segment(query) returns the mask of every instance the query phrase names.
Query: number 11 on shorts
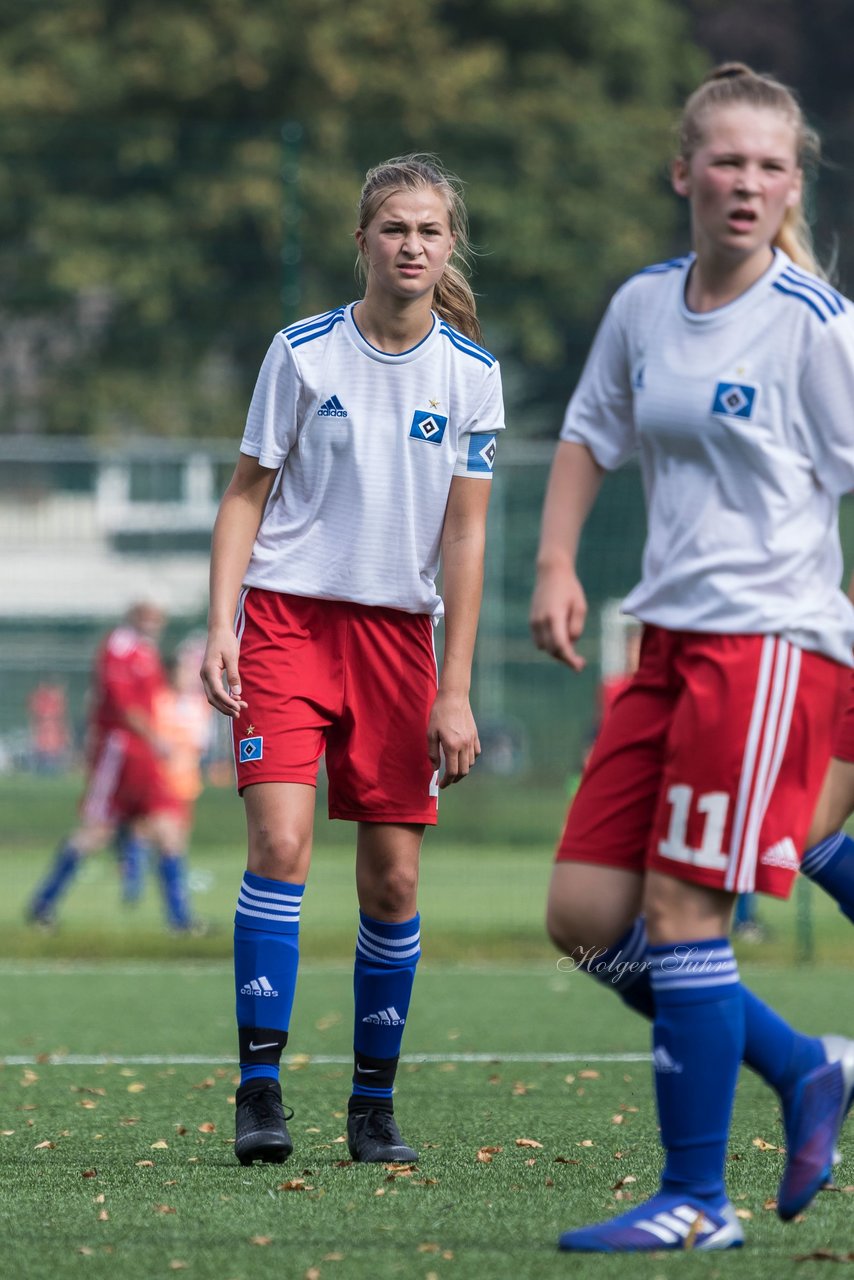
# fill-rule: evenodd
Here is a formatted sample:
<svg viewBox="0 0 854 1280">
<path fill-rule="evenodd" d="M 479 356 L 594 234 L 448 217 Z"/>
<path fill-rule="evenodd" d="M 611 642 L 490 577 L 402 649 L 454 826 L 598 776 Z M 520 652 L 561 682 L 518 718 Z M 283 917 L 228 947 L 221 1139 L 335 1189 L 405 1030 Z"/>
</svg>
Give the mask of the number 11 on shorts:
<svg viewBox="0 0 854 1280">
<path fill-rule="evenodd" d="M 715 870 L 724 870 L 728 864 L 728 856 L 721 851 L 729 803 L 729 795 L 724 792 L 713 792 L 700 795 L 696 801 L 696 812 L 705 816 L 701 843 L 699 848 L 693 847 L 687 843 L 688 824 L 694 797 L 693 787 L 685 785 L 674 785 L 667 790 L 667 799 L 671 806 L 670 822 L 667 837 L 659 842 L 658 850 L 661 856 Z"/>
</svg>

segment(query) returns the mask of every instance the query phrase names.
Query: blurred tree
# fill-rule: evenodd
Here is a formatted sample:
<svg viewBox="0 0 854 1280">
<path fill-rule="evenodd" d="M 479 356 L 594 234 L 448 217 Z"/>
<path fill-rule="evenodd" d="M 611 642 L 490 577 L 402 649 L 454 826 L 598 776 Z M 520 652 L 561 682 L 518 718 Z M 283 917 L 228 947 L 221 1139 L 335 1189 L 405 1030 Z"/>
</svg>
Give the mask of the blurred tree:
<svg viewBox="0 0 854 1280">
<path fill-rule="evenodd" d="M 671 121 L 679 100 L 698 78 L 702 65 L 676 0 L 528 0 L 359 0 L 194 0 L 29 0 L 25 6 L 0 5 L 0 106 L 6 121 L 0 149 L 0 382 L 1 430 L 109 434 L 142 431 L 181 435 L 238 434 L 256 369 L 270 336 L 282 324 L 354 295 L 352 230 L 360 180 L 368 165 L 405 150 L 434 150 L 467 180 L 474 238 L 482 248 L 475 281 L 488 338 L 505 365 L 509 398 L 531 429 L 552 430 L 609 288 L 624 274 L 669 251 L 680 213 L 665 183 Z"/>
</svg>

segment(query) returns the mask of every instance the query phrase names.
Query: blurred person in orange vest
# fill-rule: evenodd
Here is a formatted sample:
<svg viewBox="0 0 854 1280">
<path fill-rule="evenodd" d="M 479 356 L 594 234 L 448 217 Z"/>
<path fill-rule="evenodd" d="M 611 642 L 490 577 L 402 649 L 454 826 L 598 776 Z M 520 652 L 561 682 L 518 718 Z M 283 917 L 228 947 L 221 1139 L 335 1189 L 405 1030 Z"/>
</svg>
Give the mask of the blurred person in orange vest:
<svg viewBox="0 0 854 1280">
<path fill-rule="evenodd" d="M 191 924 L 186 868 L 186 855 L 192 831 L 195 803 L 203 788 L 201 761 L 209 744 L 213 712 L 202 689 L 198 671 L 204 649 L 193 636 L 181 644 L 165 670 L 167 680 L 156 692 L 153 700 L 152 723 L 161 748 L 161 770 L 171 796 L 168 813 L 172 838 L 168 852 L 159 851 L 158 872 L 169 922 L 176 929 L 190 928 Z M 144 824 L 133 823 L 120 830 L 117 843 L 121 861 L 123 902 L 135 903 L 141 895 L 148 850 L 144 835 Z"/>
<path fill-rule="evenodd" d="M 45 679 L 32 689 L 27 702 L 33 763 L 36 771 L 40 773 L 56 773 L 67 766 L 71 743 L 71 735 L 68 714 L 67 694 L 64 685 L 57 680 Z"/>
</svg>

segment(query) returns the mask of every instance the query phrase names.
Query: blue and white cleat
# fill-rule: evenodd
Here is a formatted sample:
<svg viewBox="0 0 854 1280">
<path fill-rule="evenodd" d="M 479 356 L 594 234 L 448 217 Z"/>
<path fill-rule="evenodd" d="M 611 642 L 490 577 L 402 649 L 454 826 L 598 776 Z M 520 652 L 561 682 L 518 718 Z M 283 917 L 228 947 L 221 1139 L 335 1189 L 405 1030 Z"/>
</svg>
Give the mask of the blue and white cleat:
<svg viewBox="0 0 854 1280">
<path fill-rule="evenodd" d="M 666 1192 L 660 1192 L 648 1201 L 613 1219 L 561 1234 L 558 1246 L 560 1250 L 587 1252 L 627 1252 L 677 1250 L 717 1250 L 741 1247 L 744 1239 L 742 1229 L 733 1207 L 725 1197 L 713 1202 Z"/>
<path fill-rule="evenodd" d="M 829 1035 L 822 1038 L 827 1061 L 805 1075 L 783 1106 L 783 1117 L 787 1148 L 787 1162 L 778 1192 L 778 1214 L 784 1220 L 790 1220 L 809 1205 L 822 1186 L 832 1181 L 833 1166 L 839 1159 L 836 1144 L 845 1119 L 854 1099 L 854 1042 L 839 1036 Z"/>
</svg>

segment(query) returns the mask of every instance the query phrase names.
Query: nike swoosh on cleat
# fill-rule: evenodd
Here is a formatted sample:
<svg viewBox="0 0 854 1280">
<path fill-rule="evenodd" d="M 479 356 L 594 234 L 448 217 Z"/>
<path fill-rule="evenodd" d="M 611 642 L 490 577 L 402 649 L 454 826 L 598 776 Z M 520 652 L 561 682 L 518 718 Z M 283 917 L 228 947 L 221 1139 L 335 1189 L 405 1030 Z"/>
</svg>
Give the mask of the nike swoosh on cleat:
<svg viewBox="0 0 854 1280">
<path fill-rule="evenodd" d="M 248 1045 L 250 1051 L 258 1051 L 267 1048 L 277 1047 L 278 1042 L 273 1042 L 257 1044 L 250 1040 L 249 1047 Z"/>
<path fill-rule="evenodd" d="M 356 1067 L 356 1072 L 360 1074 L 368 1074 L 377 1073 L 379 1069 L 364 1068 L 358 1064 Z"/>
</svg>

